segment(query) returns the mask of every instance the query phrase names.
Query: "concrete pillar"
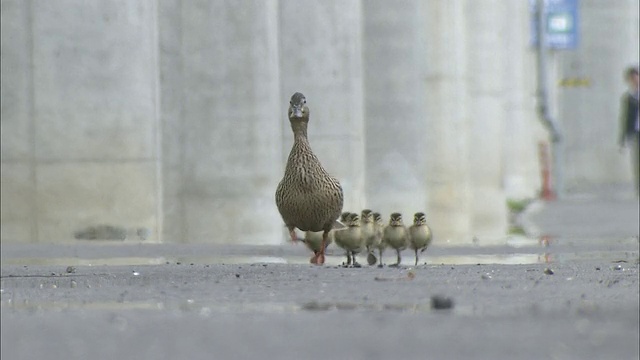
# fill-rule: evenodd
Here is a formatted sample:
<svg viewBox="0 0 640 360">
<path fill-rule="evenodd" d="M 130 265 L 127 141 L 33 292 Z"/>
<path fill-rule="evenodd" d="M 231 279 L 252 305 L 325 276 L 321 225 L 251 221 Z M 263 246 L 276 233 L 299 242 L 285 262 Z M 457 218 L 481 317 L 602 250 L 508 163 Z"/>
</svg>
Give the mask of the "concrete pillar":
<svg viewBox="0 0 640 360">
<path fill-rule="evenodd" d="M 70 1 L 2 2 L 2 90 L 2 166 L 2 199 L 2 238 L 11 241 L 73 241 L 74 234 L 98 225 L 108 225 L 124 231 L 141 228 L 150 233 L 150 241 L 158 240 L 157 233 L 160 220 L 157 140 L 156 51 L 156 15 L 155 2 L 100 1 L 90 2 Z"/>
<path fill-rule="evenodd" d="M 1 132 L 1 169 L 0 173 L 1 203 L 1 242 L 31 242 L 37 240 L 36 202 L 35 193 L 36 186 L 35 165 L 33 102 L 33 87 L 31 66 L 32 52 L 32 45 L 31 15 L 29 2 L 18 0 L 11 1 L 3 0 L 1 4 L 1 63 L 1 114 L 0 118 Z"/>
<path fill-rule="evenodd" d="M 556 54 L 558 63 L 558 79 L 581 77 L 589 79 L 591 85 L 587 87 L 558 87 L 559 118 L 566 133 L 565 173 L 567 190 L 592 184 L 619 182 L 631 182 L 631 171 L 630 158 L 618 152 L 619 112 L 621 95 L 627 88 L 623 78 L 623 70 L 630 65 L 638 64 L 639 42 L 639 6 L 637 0 L 627 0 L 608 2 L 593 0 L 584 0 L 579 2 L 580 26 L 580 41 L 578 49 L 571 51 L 560 51 Z"/>
<path fill-rule="evenodd" d="M 431 131 L 427 119 L 428 114 L 425 110 L 425 70 L 427 62 L 424 17 L 419 0 L 395 2 L 378 0 L 363 2 L 364 29 L 365 123 L 366 145 L 366 183 L 367 207 L 381 212 L 387 221 L 390 212 L 403 212 L 406 222 L 412 222 L 414 212 L 425 211 L 427 189 L 425 185 L 430 175 L 426 171 L 426 158 L 433 148 L 427 142 L 427 133 Z"/>
<path fill-rule="evenodd" d="M 468 47 L 467 56 L 468 96 L 469 142 L 469 169 L 471 173 L 472 209 L 472 233 L 479 238 L 481 244 L 501 238 L 506 234 L 507 226 L 506 200 L 502 182 L 503 178 L 502 148 L 505 135 L 504 126 L 506 117 L 505 104 L 506 86 L 505 67 L 509 59 L 509 51 L 503 42 L 504 35 L 509 29 L 505 26 L 508 15 L 505 1 L 497 0 L 478 2 L 465 2 L 466 38 Z"/>
<path fill-rule="evenodd" d="M 530 27 L 522 24 L 530 24 L 531 16 L 528 1 L 505 1 L 506 10 L 509 15 L 505 19 L 505 29 L 502 45 L 508 50 L 508 61 L 503 62 L 504 79 L 505 119 L 503 143 L 504 179 L 504 190 L 507 198 L 518 200 L 537 197 L 541 184 L 541 179 L 537 147 L 538 141 L 547 141 L 547 136 L 536 115 L 536 84 L 535 61 L 533 49 L 530 43 Z"/>
<path fill-rule="evenodd" d="M 469 163 L 469 123 L 468 119 L 466 65 L 467 53 L 465 39 L 466 20 L 463 0 L 431 1 L 423 3 L 423 16 L 426 20 L 428 41 L 426 59 L 427 65 L 425 103 L 425 113 L 427 121 L 427 130 L 424 134 L 426 139 L 426 169 L 427 215 L 434 232 L 434 243 L 450 243 L 470 242 L 471 238 L 470 207 L 471 203 Z"/>
<path fill-rule="evenodd" d="M 365 203 L 364 185 L 365 161 L 364 154 L 362 33 L 361 1 L 330 0 L 321 2 L 308 0 L 284 0 L 279 2 L 279 28 L 281 92 L 279 111 L 277 117 L 282 135 L 280 163 L 285 163 L 293 142 L 293 137 L 286 113 L 291 95 L 297 91 L 301 92 L 306 96 L 311 115 L 308 132 L 311 146 L 325 168 L 341 182 L 345 195 L 344 210 L 360 212 Z"/>
<path fill-rule="evenodd" d="M 275 206 L 275 190 L 281 175 L 281 124 L 284 118 L 279 94 L 277 0 L 241 2 L 221 1 L 174 1 L 161 3 L 161 54 L 163 113 L 163 141 L 164 153 L 163 166 L 166 221 L 165 232 L 171 241 L 271 244 L 280 242 L 283 225 Z"/>
</svg>

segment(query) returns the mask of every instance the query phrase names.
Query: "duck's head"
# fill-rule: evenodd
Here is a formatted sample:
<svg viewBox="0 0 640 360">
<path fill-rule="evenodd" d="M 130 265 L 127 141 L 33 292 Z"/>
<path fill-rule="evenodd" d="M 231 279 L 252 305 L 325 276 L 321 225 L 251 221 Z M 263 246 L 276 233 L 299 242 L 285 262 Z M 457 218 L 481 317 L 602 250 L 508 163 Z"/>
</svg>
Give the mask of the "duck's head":
<svg viewBox="0 0 640 360">
<path fill-rule="evenodd" d="M 301 93 L 297 92 L 292 95 L 290 102 L 290 105 L 288 111 L 288 116 L 291 122 L 296 121 L 309 121 L 309 109 L 306 105 L 306 97 Z"/>
<path fill-rule="evenodd" d="M 426 223 L 426 215 L 422 212 L 418 212 L 414 214 L 414 225 L 425 225 Z"/>
</svg>

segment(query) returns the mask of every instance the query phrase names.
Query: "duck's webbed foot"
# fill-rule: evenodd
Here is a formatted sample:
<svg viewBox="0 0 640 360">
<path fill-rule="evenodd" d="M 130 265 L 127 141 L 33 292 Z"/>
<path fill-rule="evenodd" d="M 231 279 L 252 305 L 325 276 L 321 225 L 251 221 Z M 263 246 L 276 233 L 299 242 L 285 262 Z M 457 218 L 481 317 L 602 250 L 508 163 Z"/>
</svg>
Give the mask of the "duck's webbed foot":
<svg viewBox="0 0 640 360">
<path fill-rule="evenodd" d="M 345 264 L 344 262 L 342 266 L 346 268 L 346 267 L 350 267 L 351 265 L 352 260 L 351 255 L 349 251 L 347 251 L 346 256 L 347 256 L 347 260 Z"/>
<path fill-rule="evenodd" d="M 368 265 L 372 266 L 376 264 L 377 263 L 377 259 L 373 252 L 369 252 L 367 256 L 367 261 Z"/>
</svg>

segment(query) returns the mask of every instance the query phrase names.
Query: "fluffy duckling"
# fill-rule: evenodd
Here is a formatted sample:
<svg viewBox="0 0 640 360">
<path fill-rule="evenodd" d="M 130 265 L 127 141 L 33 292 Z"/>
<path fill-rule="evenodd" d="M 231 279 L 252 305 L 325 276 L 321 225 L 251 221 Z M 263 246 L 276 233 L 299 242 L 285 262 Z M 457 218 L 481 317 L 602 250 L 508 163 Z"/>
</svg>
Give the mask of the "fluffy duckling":
<svg viewBox="0 0 640 360">
<path fill-rule="evenodd" d="M 375 235 L 376 239 L 373 243 L 378 245 L 373 246 L 378 249 L 379 257 L 378 256 L 379 262 L 378 267 L 383 267 L 383 261 L 382 255 L 384 250 L 387 245 L 383 240 L 382 242 L 384 229 L 385 227 L 383 219 L 380 213 L 375 212 L 372 215 L 374 221 L 375 231 Z"/>
<path fill-rule="evenodd" d="M 336 243 L 336 244 L 341 243 L 343 243 L 343 239 L 344 231 L 342 230 L 340 231 L 334 231 L 334 239 Z M 348 218 L 351 213 L 347 211 L 341 213 L 339 222 L 340 221 L 342 224 L 346 224 Z"/>
<path fill-rule="evenodd" d="M 367 261 L 369 265 L 374 265 L 377 261 L 373 251 L 378 245 L 381 239 L 376 236 L 376 231 L 375 224 L 373 216 L 373 212 L 369 209 L 362 210 L 360 219 L 361 225 L 361 230 L 367 252 Z"/>
<path fill-rule="evenodd" d="M 389 224 L 384 229 L 383 236 L 383 240 L 386 244 L 388 246 L 396 250 L 397 256 L 396 264 L 389 265 L 396 267 L 400 265 L 401 261 L 401 251 L 407 248 L 409 240 L 409 234 L 407 229 L 403 223 L 402 216 L 401 214 L 396 212 L 391 214 Z"/>
<path fill-rule="evenodd" d="M 354 213 L 350 213 L 347 218 L 344 224 L 348 227 L 335 234 L 338 235 L 335 239 L 336 245 L 342 248 L 346 251 L 347 261 L 345 266 L 362 267 L 356 260 L 356 254 L 361 252 L 364 248 L 364 243 L 361 231 L 360 220 L 358 214 Z"/>
<path fill-rule="evenodd" d="M 419 259 L 418 250 L 420 250 L 420 252 L 424 252 L 430 244 L 432 240 L 432 233 L 429 227 L 426 222 L 426 217 L 424 213 L 420 212 L 414 214 L 414 223 L 410 226 L 409 230 L 410 240 L 409 247 L 414 250 L 415 256 L 415 264 L 417 267 Z"/>
</svg>

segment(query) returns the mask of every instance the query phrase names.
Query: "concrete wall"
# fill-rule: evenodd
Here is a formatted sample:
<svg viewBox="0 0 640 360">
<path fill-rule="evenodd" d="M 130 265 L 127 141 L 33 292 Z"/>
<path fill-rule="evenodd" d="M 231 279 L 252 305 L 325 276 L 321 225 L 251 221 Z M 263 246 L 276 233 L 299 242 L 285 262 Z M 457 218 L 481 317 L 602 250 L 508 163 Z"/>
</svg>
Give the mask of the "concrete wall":
<svg viewBox="0 0 640 360">
<path fill-rule="evenodd" d="M 2 153 L 1 204 L 2 242 L 72 241 L 78 230 L 93 237 L 106 224 L 138 241 L 276 243 L 283 241 L 283 226 L 274 204 L 274 194 L 293 140 L 285 112 L 290 95 L 299 90 L 307 96 L 312 113 L 309 134 L 312 147 L 327 169 L 341 180 L 345 191 L 345 210 L 357 211 L 366 206 L 383 212 L 402 211 L 410 222 L 413 211 L 425 210 L 439 242 L 469 242 L 474 234 L 487 241 L 501 237 L 506 227 L 505 199 L 534 197 L 540 185 L 536 143 L 546 138 L 535 114 L 534 54 L 528 47 L 529 15 L 527 2 L 412 1 L 313 1 L 275 0 L 246 2 L 161 0 L 84 2 L 73 0 L 55 2 L 2 0 Z M 553 54 L 558 77 L 590 76 L 591 88 L 551 89 L 558 96 L 553 107 L 568 133 L 567 164 L 568 185 L 630 180 L 627 159 L 616 152 L 618 98 L 623 89 L 621 69 L 638 60 L 638 2 L 631 1 L 604 2 L 585 0 L 582 4 L 582 45 L 578 51 Z"/>
<path fill-rule="evenodd" d="M 625 0 L 610 2 L 595 0 L 584 0 L 580 2 L 581 25 L 580 47 L 574 51 L 565 51 L 555 54 L 558 68 L 557 79 L 577 77 L 589 78 L 592 84 L 588 87 L 559 87 L 557 102 L 559 117 L 566 134 L 566 151 L 565 160 L 567 189 L 583 187 L 589 184 L 613 182 L 631 182 L 630 159 L 618 152 L 617 139 L 619 131 L 619 117 L 620 97 L 627 88 L 623 80 L 623 72 L 626 67 L 638 63 L 639 45 L 639 6 L 637 0 Z"/>
</svg>

